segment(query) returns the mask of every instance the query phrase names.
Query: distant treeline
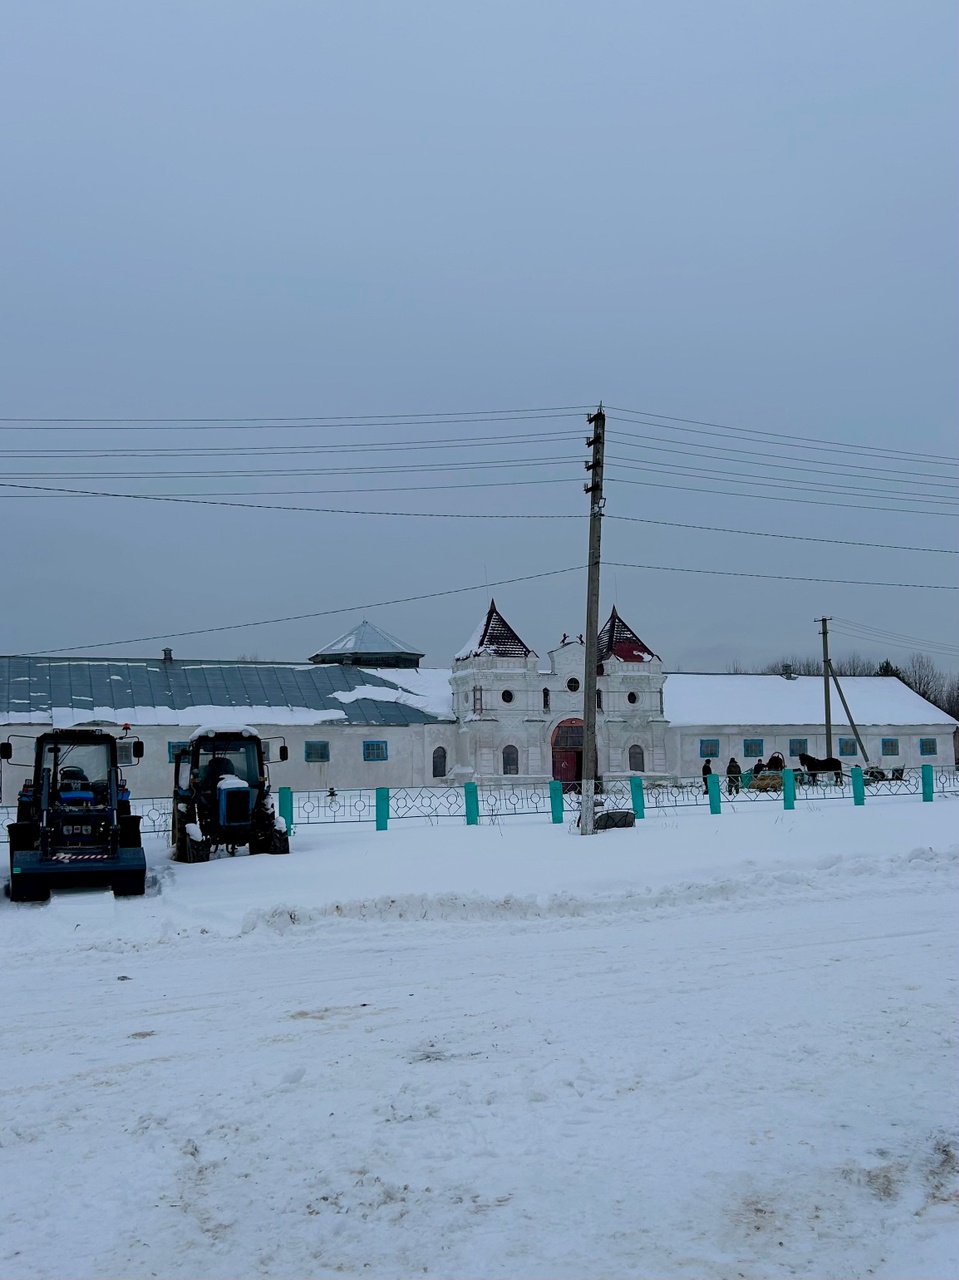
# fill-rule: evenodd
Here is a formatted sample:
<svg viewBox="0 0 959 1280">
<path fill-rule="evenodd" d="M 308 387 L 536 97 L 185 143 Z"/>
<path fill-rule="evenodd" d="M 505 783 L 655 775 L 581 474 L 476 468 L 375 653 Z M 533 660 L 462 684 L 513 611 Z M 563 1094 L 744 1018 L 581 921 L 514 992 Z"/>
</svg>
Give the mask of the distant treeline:
<svg viewBox="0 0 959 1280">
<path fill-rule="evenodd" d="M 844 656 L 831 659 L 833 668 L 838 676 L 889 676 L 898 678 L 923 697 L 947 713 L 959 719 L 959 674 L 950 674 L 939 669 L 933 660 L 925 654 L 916 652 L 898 666 L 887 659 L 878 665 L 855 651 Z M 813 656 L 790 655 L 768 664 L 759 670 L 763 674 L 782 674 L 787 667 L 796 675 L 818 676 L 822 675 L 822 659 Z M 744 673 L 744 668 L 735 661 L 726 669 L 731 673 Z"/>
</svg>

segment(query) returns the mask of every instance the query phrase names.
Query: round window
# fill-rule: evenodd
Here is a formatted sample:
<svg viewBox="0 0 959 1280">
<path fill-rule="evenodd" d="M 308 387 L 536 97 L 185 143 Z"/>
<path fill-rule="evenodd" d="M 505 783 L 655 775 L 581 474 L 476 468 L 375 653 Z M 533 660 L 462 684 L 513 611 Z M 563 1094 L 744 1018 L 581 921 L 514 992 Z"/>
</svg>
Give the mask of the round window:
<svg viewBox="0 0 959 1280">
<path fill-rule="evenodd" d="M 638 700 L 638 694 L 634 691 L 630 691 L 627 695 L 627 700 L 629 704 L 635 705 Z"/>
<path fill-rule="evenodd" d="M 513 701 L 514 697 L 513 693 L 509 690 L 504 690 L 501 695 L 503 703 L 510 703 Z"/>
<path fill-rule="evenodd" d="M 580 683 L 578 679 L 573 676 L 566 681 L 566 688 L 572 693 L 576 693 L 580 687 Z"/>
</svg>

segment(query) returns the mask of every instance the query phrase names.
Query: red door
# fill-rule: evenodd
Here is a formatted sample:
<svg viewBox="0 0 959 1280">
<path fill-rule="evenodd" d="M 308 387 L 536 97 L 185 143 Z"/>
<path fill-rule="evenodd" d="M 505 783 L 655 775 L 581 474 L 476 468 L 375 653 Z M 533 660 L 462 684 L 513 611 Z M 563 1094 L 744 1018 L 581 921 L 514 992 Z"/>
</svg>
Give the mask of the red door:
<svg viewBox="0 0 959 1280">
<path fill-rule="evenodd" d="M 554 731 L 552 739 L 552 776 L 569 787 L 582 781 L 583 731 L 582 720 L 571 719 L 561 722 Z"/>
</svg>

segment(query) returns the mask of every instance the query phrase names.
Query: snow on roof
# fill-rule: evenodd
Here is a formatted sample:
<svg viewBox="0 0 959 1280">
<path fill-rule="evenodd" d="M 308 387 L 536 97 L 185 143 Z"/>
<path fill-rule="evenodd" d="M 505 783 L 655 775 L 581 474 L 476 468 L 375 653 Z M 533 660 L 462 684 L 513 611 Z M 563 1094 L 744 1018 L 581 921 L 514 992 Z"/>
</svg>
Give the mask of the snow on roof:
<svg viewBox="0 0 959 1280">
<path fill-rule="evenodd" d="M 486 616 L 473 633 L 467 643 L 455 656 L 456 661 L 466 660 L 480 653 L 486 652 L 501 657 L 527 657 L 534 653 L 522 640 L 497 609 L 492 599 Z"/>
<path fill-rule="evenodd" d="M 824 722 L 822 677 L 800 676 L 790 681 L 778 675 L 672 673 L 667 676 L 663 689 L 665 718 L 673 725 L 818 725 Z M 954 725 L 958 722 L 914 692 L 896 677 L 846 677 L 839 678 L 856 725 Z M 831 706 L 834 725 L 847 724 L 841 701 L 833 688 Z"/>
</svg>

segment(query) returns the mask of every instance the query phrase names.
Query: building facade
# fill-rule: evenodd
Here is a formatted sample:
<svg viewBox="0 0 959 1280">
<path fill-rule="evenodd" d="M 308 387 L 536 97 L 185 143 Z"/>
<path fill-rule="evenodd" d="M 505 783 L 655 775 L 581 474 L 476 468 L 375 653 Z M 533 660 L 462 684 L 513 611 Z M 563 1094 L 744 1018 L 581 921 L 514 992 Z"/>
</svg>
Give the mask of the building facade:
<svg viewBox="0 0 959 1280">
<path fill-rule="evenodd" d="M 120 737 L 121 762 L 135 797 L 171 794 L 173 754 L 195 729 L 205 725 L 253 724 L 276 761 L 281 740 L 289 748 L 289 760 L 274 767 L 273 782 L 299 791 L 493 782 L 542 783 L 554 777 L 572 785 L 582 777 L 584 638 L 566 636 L 541 659 L 492 604 L 449 669 L 419 668 L 420 653 L 365 621 L 302 664 L 176 660 L 168 649 L 161 659 L 0 658 L 0 724 L 14 746 L 14 764 L 0 764 L 0 803 L 10 804 L 32 765 L 32 739 L 52 726 L 94 725 Z M 598 768 L 601 776 L 697 777 L 707 757 L 720 772 L 734 756 L 744 769 L 778 751 L 794 766 L 800 753 L 827 756 L 821 677 L 665 673 L 661 660 L 614 609 L 599 637 L 597 683 Z M 845 677 L 841 683 L 870 763 L 886 770 L 929 764 L 953 768 L 957 722 L 893 677 Z M 851 725 L 843 723 L 839 700 L 834 698 L 833 752 L 847 767 L 866 763 Z M 134 766 L 129 739 L 135 735 L 145 742 L 144 758 Z"/>
</svg>

